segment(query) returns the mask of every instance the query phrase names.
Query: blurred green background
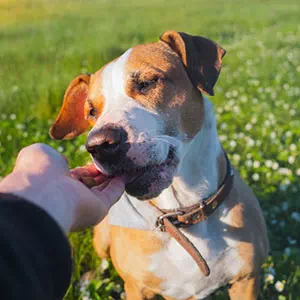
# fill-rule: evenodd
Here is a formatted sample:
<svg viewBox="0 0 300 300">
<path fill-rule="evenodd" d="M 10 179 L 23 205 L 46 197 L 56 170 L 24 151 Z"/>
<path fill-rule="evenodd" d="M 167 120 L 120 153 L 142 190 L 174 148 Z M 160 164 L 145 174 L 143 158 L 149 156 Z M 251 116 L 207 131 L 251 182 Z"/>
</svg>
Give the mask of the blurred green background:
<svg viewBox="0 0 300 300">
<path fill-rule="evenodd" d="M 84 148 L 85 135 L 71 141 L 60 142 L 50 140 L 48 130 L 60 107 L 64 92 L 70 81 L 80 73 L 94 72 L 135 44 L 156 41 L 165 30 L 173 29 L 207 37 L 216 41 L 227 50 L 221 75 L 217 84 L 215 97 L 211 98 L 215 106 L 220 138 L 233 163 L 258 195 L 267 221 L 272 250 L 270 257 L 263 267 L 260 299 L 300 299 L 300 206 L 299 202 L 300 188 L 300 162 L 299 157 L 300 115 L 300 1 L 285 1 L 231 1 L 182 1 L 134 0 L 130 1 L 98 0 L 74 1 L 18 0 L 0 0 L 0 176 L 5 176 L 12 168 L 16 155 L 21 148 L 34 142 L 46 142 L 67 156 L 72 167 L 84 164 L 88 158 Z M 99 261 L 91 246 L 91 230 L 69 236 L 74 247 L 74 269 L 72 283 L 64 299 L 120 299 L 124 297 L 122 282 L 108 261 Z M 223 289 L 214 294 L 213 299 L 228 299 Z"/>
</svg>

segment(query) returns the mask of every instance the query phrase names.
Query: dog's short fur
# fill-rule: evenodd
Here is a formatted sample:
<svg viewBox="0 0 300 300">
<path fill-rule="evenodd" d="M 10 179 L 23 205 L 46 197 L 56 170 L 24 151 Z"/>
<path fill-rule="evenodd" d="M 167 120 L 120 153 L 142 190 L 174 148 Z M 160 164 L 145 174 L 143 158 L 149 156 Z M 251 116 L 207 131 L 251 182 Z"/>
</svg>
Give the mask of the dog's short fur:
<svg viewBox="0 0 300 300">
<path fill-rule="evenodd" d="M 135 46 L 94 74 L 78 76 L 67 89 L 61 111 L 49 133 L 55 138 L 73 138 L 93 126 L 88 136 L 87 147 L 92 154 L 95 164 L 104 174 L 125 176 L 128 180 L 125 193 L 122 198 L 111 210 L 108 217 L 95 228 L 94 243 L 96 250 L 101 257 L 110 256 L 116 269 L 125 282 L 127 299 L 151 299 L 158 293 L 166 299 L 203 299 L 221 286 L 232 284 L 229 293 L 231 299 L 256 299 L 258 293 L 260 268 L 268 253 L 268 241 L 264 219 L 258 202 L 251 190 L 236 173 L 233 190 L 220 207 L 205 221 L 181 230 L 194 244 L 205 258 L 211 270 L 210 276 L 204 277 L 195 262 L 179 244 L 166 233 L 155 230 L 155 222 L 160 213 L 150 202 L 162 209 L 174 209 L 198 203 L 216 192 L 226 173 L 227 166 L 223 150 L 218 138 L 212 104 L 202 93 L 213 95 L 213 88 L 218 78 L 225 50 L 206 38 L 171 31 L 162 34 L 159 42 Z"/>
</svg>

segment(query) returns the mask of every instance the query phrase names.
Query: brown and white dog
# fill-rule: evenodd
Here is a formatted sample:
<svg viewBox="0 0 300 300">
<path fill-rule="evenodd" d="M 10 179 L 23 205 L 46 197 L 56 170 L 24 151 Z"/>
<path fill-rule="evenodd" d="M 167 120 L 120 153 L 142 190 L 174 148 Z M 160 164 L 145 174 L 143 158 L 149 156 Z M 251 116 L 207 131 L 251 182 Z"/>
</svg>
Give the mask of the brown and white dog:
<svg viewBox="0 0 300 300">
<path fill-rule="evenodd" d="M 180 229 L 202 254 L 210 267 L 212 273 L 205 278 L 189 254 L 167 233 L 156 230 L 156 221 L 160 213 L 153 205 L 162 209 L 175 209 L 199 203 L 217 191 L 226 174 L 227 161 L 218 137 L 212 103 L 202 93 L 213 95 L 213 88 L 218 78 L 225 50 L 211 40 L 174 31 L 166 31 L 157 42 L 133 47 L 92 75 L 81 75 L 72 81 L 67 90 L 60 113 L 50 131 L 52 137 L 58 139 L 73 138 L 92 127 L 88 137 L 86 146 L 99 170 L 106 175 L 124 175 L 127 179 L 126 191 L 121 199 L 111 210 L 108 217 L 94 229 L 94 247 L 101 257 L 111 257 L 116 269 L 125 282 L 127 299 L 153 299 L 157 293 L 168 299 L 203 299 L 222 286 L 230 284 L 230 298 L 236 300 L 256 299 L 259 287 L 260 268 L 267 255 L 269 246 L 264 219 L 258 202 L 252 191 L 236 173 L 233 187 L 229 195 L 208 219 L 195 225 Z"/>
</svg>

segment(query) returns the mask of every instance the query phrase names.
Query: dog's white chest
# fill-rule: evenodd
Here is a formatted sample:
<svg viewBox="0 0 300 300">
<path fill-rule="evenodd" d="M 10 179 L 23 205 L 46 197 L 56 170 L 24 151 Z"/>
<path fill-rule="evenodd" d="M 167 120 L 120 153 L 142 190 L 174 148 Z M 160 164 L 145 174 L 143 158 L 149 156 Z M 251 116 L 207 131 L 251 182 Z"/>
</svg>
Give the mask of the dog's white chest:
<svg viewBox="0 0 300 300">
<path fill-rule="evenodd" d="M 205 222 L 195 225 L 189 229 L 185 230 L 185 234 L 205 258 L 211 270 L 211 274 L 207 277 L 204 276 L 195 262 L 186 251 L 173 239 L 164 242 L 165 247 L 151 256 L 150 260 L 149 271 L 153 273 L 158 277 L 162 279 L 162 294 L 177 299 L 186 299 L 194 295 L 199 299 L 205 298 L 219 287 L 228 283 L 234 276 L 238 274 L 242 267 L 243 263 L 235 247 L 238 242 L 219 236 L 220 228 L 210 228 L 207 230 Z M 166 232 L 164 236 L 168 235 Z"/>
<path fill-rule="evenodd" d="M 204 276 L 194 260 L 190 256 L 187 251 L 165 232 L 157 232 L 157 236 L 162 242 L 162 246 L 160 250 L 150 255 L 147 259 L 149 263 L 147 271 L 152 273 L 162 281 L 162 294 L 175 299 L 186 299 L 192 296 L 202 299 L 220 287 L 226 284 L 239 273 L 243 266 L 243 261 L 238 252 L 237 246 L 240 242 L 236 236 L 231 235 L 228 229 L 233 226 L 231 216 L 226 207 L 222 204 L 215 213 L 206 220 L 182 230 L 186 236 L 195 246 L 206 260 L 210 268 L 211 274 L 207 277 Z M 116 204 L 110 212 L 110 224 L 119 226 L 144 230 L 155 230 L 155 221 L 159 214 L 152 206 L 133 198 L 129 200 L 128 195 L 124 195 L 122 199 Z M 125 215 L 130 215 L 130 218 L 124 218 Z"/>
</svg>

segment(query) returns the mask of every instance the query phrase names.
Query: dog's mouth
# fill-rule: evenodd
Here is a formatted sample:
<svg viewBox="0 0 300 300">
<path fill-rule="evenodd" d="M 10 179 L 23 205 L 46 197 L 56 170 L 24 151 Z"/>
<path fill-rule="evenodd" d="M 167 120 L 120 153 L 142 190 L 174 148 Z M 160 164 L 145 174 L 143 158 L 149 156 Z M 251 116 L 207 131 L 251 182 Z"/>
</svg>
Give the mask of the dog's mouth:
<svg viewBox="0 0 300 300">
<path fill-rule="evenodd" d="M 158 172 L 165 170 L 173 166 L 176 160 L 176 155 L 174 150 L 171 146 L 170 148 L 167 157 L 161 164 L 151 164 L 151 163 L 146 166 L 142 167 L 136 167 L 138 168 L 132 170 L 128 170 L 124 169 L 122 173 L 127 174 L 125 175 L 126 179 L 126 184 L 131 184 L 135 182 L 138 178 L 146 174 L 155 170 Z"/>
<path fill-rule="evenodd" d="M 123 164 L 123 165 L 108 171 L 98 162 L 94 159 L 94 163 L 97 169 L 105 176 L 110 177 L 114 177 L 119 176 L 123 178 L 126 186 L 126 192 L 131 195 L 141 200 L 145 200 L 150 199 L 157 196 L 161 193 L 163 189 L 167 188 L 171 183 L 176 172 L 179 161 L 174 148 L 170 147 L 167 157 L 162 163 L 158 164 L 149 164 L 142 167 L 137 165 L 131 161 Z"/>
</svg>

